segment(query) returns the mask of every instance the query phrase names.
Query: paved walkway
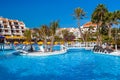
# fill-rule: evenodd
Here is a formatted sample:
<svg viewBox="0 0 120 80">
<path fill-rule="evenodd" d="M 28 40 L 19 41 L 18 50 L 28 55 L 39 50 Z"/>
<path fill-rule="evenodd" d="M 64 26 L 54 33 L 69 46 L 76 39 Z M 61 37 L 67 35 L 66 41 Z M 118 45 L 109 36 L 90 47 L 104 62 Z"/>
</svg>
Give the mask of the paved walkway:
<svg viewBox="0 0 120 80">
<path fill-rule="evenodd" d="M 116 51 L 118 52 L 113 52 L 109 54 L 111 55 L 115 55 L 120 56 L 120 50 Z"/>
</svg>

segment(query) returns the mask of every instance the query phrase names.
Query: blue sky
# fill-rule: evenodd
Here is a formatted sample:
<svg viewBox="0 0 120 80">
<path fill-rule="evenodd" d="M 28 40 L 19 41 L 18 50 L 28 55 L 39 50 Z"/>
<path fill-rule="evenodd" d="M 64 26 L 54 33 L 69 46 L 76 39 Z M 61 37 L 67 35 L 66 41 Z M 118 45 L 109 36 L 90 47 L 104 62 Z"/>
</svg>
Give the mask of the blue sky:
<svg viewBox="0 0 120 80">
<path fill-rule="evenodd" d="M 13 19 L 17 19 L 23 21 L 26 25 L 26 26 L 30 28 L 39 27 L 43 24 L 45 24 L 49 25 L 49 23 L 55 20 L 59 20 L 60 22 L 60 27 L 77 27 L 76 24 L 77 24 L 76 20 L 73 19 L 72 15 L 74 11 L 75 8 L 78 7 L 82 8 L 87 14 L 86 13 L 87 18 L 85 18 L 82 20 L 81 21 L 81 25 L 89 21 L 90 21 L 90 19 L 91 15 L 95 8 L 98 4 L 105 4 L 109 11 L 120 10 L 120 0 L 0 0 L 0 16 L 2 16 L 6 18 Z"/>
</svg>

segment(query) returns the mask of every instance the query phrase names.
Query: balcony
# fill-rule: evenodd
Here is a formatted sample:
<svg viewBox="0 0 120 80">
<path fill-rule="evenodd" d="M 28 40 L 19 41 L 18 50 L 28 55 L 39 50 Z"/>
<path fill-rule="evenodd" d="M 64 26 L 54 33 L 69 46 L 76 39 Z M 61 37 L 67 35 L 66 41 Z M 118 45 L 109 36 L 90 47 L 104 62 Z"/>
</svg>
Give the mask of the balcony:
<svg viewBox="0 0 120 80">
<path fill-rule="evenodd" d="M 0 26 L 0 29 L 4 28 L 1 24 Z"/>
<path fill-rule="evenodd" d="M 25 29 L 22 25 L 21 28 L 23 31 Z"/>
<path fill-rule="evenodd" d="M 3 29 L 10 30 L 10 27 L 3 27 L 5 28 Z"/>
<path fill-rule="evenodd" d="M 11 32 L 2 32 L 3 35 L 11 35 Z"/>
<path fill-rule="evenodd" d="M 1 23 L 6 24 L 8 23 L 8 21 L 4 21 Z"/>
<path fill-rule="evenodd" d="M 26 31 L 23 30 L 20 32 L 24 33 Z"/>
<path fill-rule="evenodd" d="M 3 32 L 0 32 L 0 34 L 3 34 Z"/>
<path fill-rule="evenodd" d="M 10 25 L 7 23 L 3 23 L 3 25 Z"/>
<path fill-rule="evenodd" d="M 19 23 L 18 22 L 14 22 L 14 26 L 19 26 Z"/>
<path fill-rule="evenodd" d="M 15 32 L 12 34 L 17 35 L 22 35 L 22 33 L 18 32 L 20 33 Z"/>
<path fill-rule="evenodd" d="M 21 30 L 21 28 L 17 28 L 13 27 L 10 29 L 15 30 Z"/>
<path fill-rule="evenodd" d="M 22 22 L 19 22 L 20 26 L 24 26 L 26 25 Z"/>
<path fill-rule="evenodd" d="M 9 22 L 10 27 L 11 26 L 14 26 L 14 23 L 13 22 Z"/>
</svg>

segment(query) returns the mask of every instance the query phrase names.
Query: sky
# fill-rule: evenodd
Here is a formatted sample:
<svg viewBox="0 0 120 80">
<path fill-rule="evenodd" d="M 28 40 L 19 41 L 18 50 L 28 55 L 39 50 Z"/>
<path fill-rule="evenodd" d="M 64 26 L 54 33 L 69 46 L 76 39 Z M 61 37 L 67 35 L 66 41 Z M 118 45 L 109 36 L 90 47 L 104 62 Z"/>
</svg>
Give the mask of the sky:
<svg viewBox="0 0 120 80">
<path fill-rule="evenodd" d="M 91 15 L 95 9 L 98 4 L 104 4 L 108 9 L 110 11 L 120 10 L 120 0 L 0 0 L 0 16 L 4 17 L 5 18 L 12 19 L 16 19 L 25 23 L 26 27 L 31 28 L 38 28 L 42 25 L 44 24 L 48 25 L 53 21 L 59 20 L 60 27 L 75 27 L 76 29 L 77 25 L 77 21 L 73 18 L 74 9 L 78 7 L 82 8 L 86 13 L 86 16 L 88 16 L 80 21 L 81 25 L 85 24 L 86 22 L 90 21 Z"/>
</svg>

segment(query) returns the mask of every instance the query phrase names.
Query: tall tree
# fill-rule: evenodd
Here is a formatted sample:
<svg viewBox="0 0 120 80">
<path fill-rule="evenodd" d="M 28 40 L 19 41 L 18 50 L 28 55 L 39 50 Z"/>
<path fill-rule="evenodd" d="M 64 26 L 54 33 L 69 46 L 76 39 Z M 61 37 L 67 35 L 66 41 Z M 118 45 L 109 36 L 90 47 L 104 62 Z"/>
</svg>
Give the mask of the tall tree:
<svg viewBox="0 0 120 80">
<path fill-rule="evenodd" d="M 105 19 L 105 15 L 108 11 L 106 7 L 104 6 L 106 5 L 100 4 L 95 8 L 95 10 L 92 15 L 91 20 L 92 22 L 97 24 L 97 44 L 100 45 L 98 44 L 102 45 L 102 41 L 100 32 L 100 28 L 103 23 L 104 23 Z"/>
<path fill-rule="evenodd" d="M 114 11 L 114 20 L 116 21 L 115 25 L 116 24 L 117 27 L 119 23 L 120 25 L 120 11 Z M 118 44 L 117 46 L 118 33 L 117 29 L 116 27 L 115 34 L 115 49 L 117 52 L 117 48 Z"/>
<path fill-rule="evenodd" d="M 40 39 L 39 36 L 39 30 L 40 29 L 36 28 L 31 29 L 33 30 L 32 35 L 33 38 L 36 43 L 38 43 L 36 42 Z"/>
<path fill-rule="evenodd" d="M 82 31 L 80 27 L 80 20 L 84 18 L 86 14 L 83 9 L 82 9 L 78 7 L 79 8 L 75 8 L 74 13 L 73 15 L 76 20 L 77 20 L 78 24 L 78 26 L 82 40 L 85 41 L 83 35 Z"/>
<path fill-rule="evenodd" d="M 46 53 L 47 49 L 47 40 L 49 36 L 49 27 L 46 25 L 42 25 L 40 29 L 39 30 L 39 34 L 40 38 L 44 41 L 45 51 Z"/>
<path fill-rule="evenodd" d="M 113 24 L 118 24 L 116 25 L 120 24 L 120 10 L 115 11 L 113 12 L 114 16 L 115 23 Z"/>
<path fill-rule="evenodd" d="M 51 48 L 53 48 L 55 36 L 56 35 L 56 31 L 59 27 L 59 22 L 58 21 L 54 21 L 50 24 L 50 28 L 51 38 L 51 43 L 50 50 L 52 53 L 53 49 Z"/>
<path fill-rule="evenodd" d="M 26 39 L 26 41 L 30 42 L 31 45 L 32 38 L 32 34 L 30 29 L 26 29 L 24 33 L 24 35 Z"/>
<path fill-rule="evenodd" d="M 30 51 L 33 51 L 32 42 L 31 44 L 32 40 L 32 33 L 30 29 L 26 29 L 24 33 L 24 35 L 26 39 L 27 42 L 30 42 L 30 47 L 31 45 Z"/>
<path fill-rule="evenodd" d="M 92 26 L 90 26 L 88 30 L 90 40 L 91 39 L 93 39 L 93 33 L 94 27 Z"/>
<path fill-rule="evenodd" d="M 66 29 L 65 29 L 61 31 L 62 33 L 63 39 L 65 42 L 69 41 L 73 41 L 75 38 L 75 34 L 74 36 L 73 32 L 70 32 Z"/>
<path fill-rule="evenodd" d="M 105 24 L 108 28 L 108 36 L 110 40 L 111 37 L 111 28 L 115 21 L 114 19 L 114 15 L 113 12 L 110 12 L 106 13 L 104 24 L 105 22 Z"/>
</svg>

